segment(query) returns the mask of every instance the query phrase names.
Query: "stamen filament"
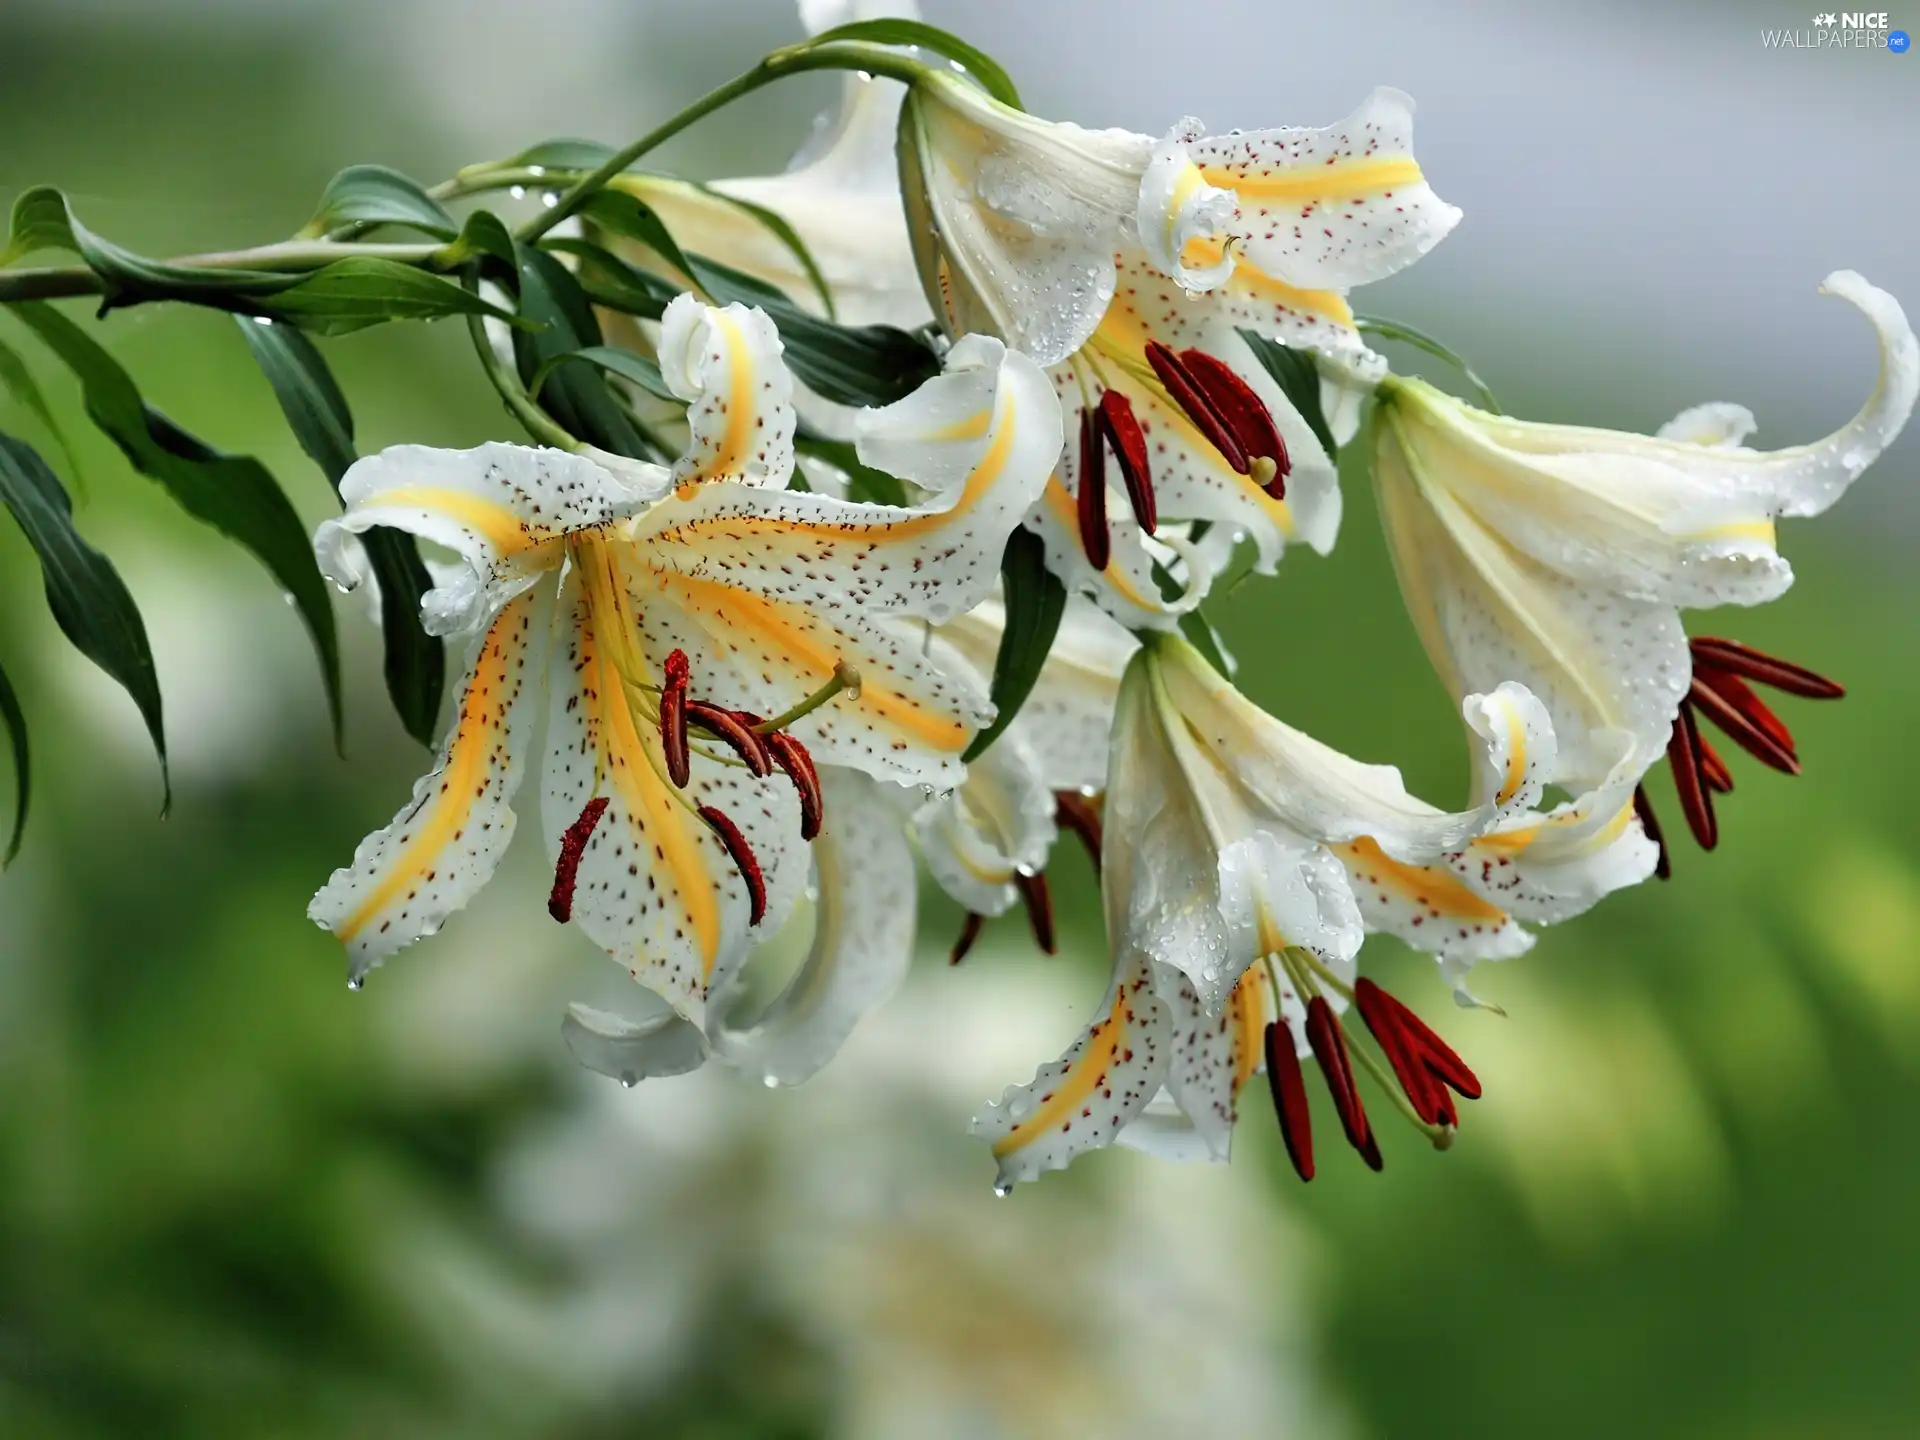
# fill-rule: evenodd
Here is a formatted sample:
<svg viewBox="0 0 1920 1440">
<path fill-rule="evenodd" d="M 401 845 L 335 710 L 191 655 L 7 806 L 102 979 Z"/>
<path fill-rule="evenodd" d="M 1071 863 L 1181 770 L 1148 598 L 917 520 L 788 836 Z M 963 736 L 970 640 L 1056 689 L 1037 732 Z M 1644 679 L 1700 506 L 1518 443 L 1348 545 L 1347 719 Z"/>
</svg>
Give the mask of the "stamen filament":
<svg viewBox="0 0 1920 1440">
<path fill-rule="evenodd" d="M 838 661 L 832 676 L 823 686 L 785 712 L 752 727 L 760 736 L 784 729 L 832 700 L 844 690 L 854 699 L 858 699 L 861 682 L 859 669 L 843 661 Z"/>
</svg>

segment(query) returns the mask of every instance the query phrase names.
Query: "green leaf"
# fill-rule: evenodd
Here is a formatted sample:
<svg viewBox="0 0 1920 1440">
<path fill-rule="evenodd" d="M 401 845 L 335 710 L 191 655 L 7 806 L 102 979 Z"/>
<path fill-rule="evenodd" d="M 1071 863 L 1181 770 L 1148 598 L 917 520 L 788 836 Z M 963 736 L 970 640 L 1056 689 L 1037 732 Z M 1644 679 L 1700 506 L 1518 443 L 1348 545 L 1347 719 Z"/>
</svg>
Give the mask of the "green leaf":
<svg viewBox="0 0 1920 1440">
<path fill-rule="evenodd" d="M 1463 357 L 1439 340 L 1411 326 L 1378 317 L 1355 316 L 1355 326 L 1360 332 L 1406 343 L 1453 366 L 1475 393 L 1481 407 L 1496 415 L 1504 414 L 1490 388 Z"/>
<path fill-rule="evenodd" d="M 468 216 L 457 238 L 449 246 L 435 254 L 432 263 L 438 268 L 451 270 L 476 257 L 486 257 L 511 270 L 515 263 L 515 243 L 510 230 L 501 218 L 488 210 L 476 210 Z"/>
<path fill-rule="evenodd" d="M 308 629 L 320 662 L 337 744 L 342 726 L 338 646 L 328 589 L 318 569 L 303 523 L 267 470 L 255 459 L 222 453 L 180 429 L 143 400 L 132 378 L 101 346 L 62 313 L 42 301 L 15 306 L 15 311 L 69 367 L 81 384 L 90 418 L 117 444 L 134 468 L 160 483 L 188 513 L 219 530 L 253 553 L 294 601 Z"/>
<path fill-rule="evenodd" d="M 898 477 L 865 465 L 858 457 L 856 447 L 852 442 L 832 439 L 802 426 L 796 431 L 795 446 L 800 453 L 826 462 L 841 470 L 847 477 L 850 497 L 874 503 L 902 507 L 907 504 L 903 483 Z"/>
<path fill-rule="evenodd" d="M 448 212 L 412 179 L 386 166 L 363 164 L 348 167 L 334 176 L 322 194 L 319 206 L 303 233 L 317 237 L 339 229 L 386 224 L 403 226 L 443 239 L 452 239 L 461 229 Z"/>
<path fill-rule="evenodd" d="M 445 649 L 441 640 L 424 632 L 420 619 L 421 596 L 432 584 L 419 555 L 414 536 L 378 527 L 362 535 L 362 542 L 379 587 L 385 654 L 384 673 L 389 696 L 408 734 L 430 747 L 445 680 Z M 351 415 L 345 399 L 317 347 L 297 328 L 236 316 L 236 322 L 272 388 L 300 446 L 322 470 L 338 492 L 344 474 L 357 457 Z"/>
<path fill-rule="evenodd" d="M 1232 659 L 1214 626 L 1197 608 L 1184 613 L 1178 622 L 1179 629 L 1188 641 L 1193 644 L 1223 678 L 1232 679 L 1238 669 L 1237 663 Z"/>
<path fill-rule="evenodd" d="M 606 347 L 590 301 L 574 276 L 551 255 L 536 247 L 518 246 L 519 313 L 539 328 L 514 334 L 515 358 L 522 382 L 531 388 L 536 374 L 562 356 Z M 647 458 L 655 450 L 598 372 L 580 365 L 557 369 L 543 379 L 540 405 L 564 430 L 603 449 L 635 458 Z"/>
<path fill-rule="evenodd" d="M 990 726 L 975 737 L 962 758 L 969 763 L 985 752 L 1014 719 L 1038 679 L 1060 623 L 1067 597 L 1063 583 L 1045 567 L 1043 542 L 1023 526 L 1010 533 L 1003 557 L 1002 577 L 1006 606 L 1006 623 L 996 657 L 989 695 L 998 711 Z"/>
<path fill-rule="evenodd" d="M 0 433 L 0 500 L 11 512 L 39 557 L 49 606 L 57 622 L 72 644 L 127 690 L 141 712 L 160 761 L 163 780 L 163 815 L 171 802 L 160 689 L 144 626 L 134 601 L 112 565 L 73 529 L 69 497 L 55 475 L 29 445 Z M 20 776 L 21 815 L 16 818 L 16 845 L 26 797 L 24 725 L 13 743 Z"/>
<path fill-rule="evenodd" d="M 596 224 L 645 245 L 669 265 L 688 276 L 717 304 L 739 303 L 763 309 L 778 327 L 789 367 L 811 389 L 830 401 L 851 406 L 886 405 L 905 397 L 940 371 L 939 360 L 930 347 L 912 333 L 881 325 L 846 327 L 803 311 L 775 286 L 706 257 L 682 251 L 655 211 L 630 193 L 605 191 L 591 199 L 582 212 Z"/>
<path fill-rule="evenodd" d="M 1337 457 L 1337 448 L 1320 402 L 1320 381 L 1318 367 L 1311 353 L 1277 343 L 1251 329 L 1239 328 L 1238 333 L 1308 425 L 1330 459 Z"/>
<path fill-rule="evenodd" d="M 562 237 L 543 241 L 544 249 L 574 255 L 581 264 L 576 278 L 592 304 L 650 320 L 658 320 L 671 300 L 681 292 L 681 287 L 652 272 L 637 269 L 594 242 Z"/>
<path fill-rule="evenodd" d="M 0 341 L 0 386 L 4 386 L 21 405 L 33 413 L 59 446 L 84 500 L 85 495 L 76 454 L 63 429 L 57 422 L 37 382 L 19 353 Z"/>
<path fill-rule="evenodd" d="M 656 361 L 628 350 L 612 346 L 597 346 L 556 355 L 542 363 L 534 373 L 528 385 L 530 395 L 537 400 L 546 380 L 558 366 L 569 361 L 583 361 L 628 380 L 660 398 L 678 402 L 678 397 L 667 387 Z"/>
<path fill-rule="evenodd" d="M 1017 90 L 1006 71 L 988 55 L 951 33 L 921 21 L 899 18 L 881 18 L 850 23 L 819 33 L 808 44 L 815 46 L 838 40 L 859 40 L 888 45 L 916 47 L 930 50 L 960 65 L 995 99 L 1017 110 L 1024 109 Z"/>
<path fill-rule="evenodd" d="M 286 319 L 317 335 L 338 335 L 392 320 L 430 320 L 453 315 L 481 314 L 521 324 L 505 311 L 447 279 L 403 263 L 372 257 L 354 257 L 334 262 L 300 279 L 297 283 L 259 302 L 257 307 L 275 318 Z"/>
<path fill-rule="evenodd" d="M 592 140 L 573 138 L 559 138 L 536 144 L 506 162 L 508 167 L 524 167 L 539 166 L 549 170 L 596 170 L 615 154 L 613 147 Z"/>
<path fill-rule="evenodd" d="M 24 192 L 14 203 L 10 243 L 0 258 L 1 267 L 37 250 L 53 248 L 75 251 L 108 285 L 108 294 L 102 305 L 103 310 L 145 299 L 169 298 L 231 305 L 236 297 L 268 294 L 295 285 L 297 276 L 262 271 L 179 266 L 149 259 L 104 240 L 81 225 L 61 191 L 44 185 Z"/>
<path fill-rule="evenodd" d="M 26 718 L 3 667 L 0 667 L 0 720 L 4 720 L 10 741 L 14 773 L 16 777 L 14 815 L 10 836 L 4 855 L 0 855 L 0 869 L 10 864 L 17 855 L 22 841 L 30 802 L 30 770 L 28 732 Z"/>
</svg>

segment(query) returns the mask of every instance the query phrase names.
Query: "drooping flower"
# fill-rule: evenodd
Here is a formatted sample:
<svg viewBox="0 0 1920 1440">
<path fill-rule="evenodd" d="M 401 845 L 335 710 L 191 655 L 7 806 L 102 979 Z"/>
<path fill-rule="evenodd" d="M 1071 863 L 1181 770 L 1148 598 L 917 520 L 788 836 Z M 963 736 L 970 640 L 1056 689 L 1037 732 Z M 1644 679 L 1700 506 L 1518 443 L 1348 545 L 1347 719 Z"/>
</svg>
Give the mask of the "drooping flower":
<svg viewBox="0 0 1920 1440">
<path fill-rule="evenodd" d="M 1689 647 L 1681 609 L 1771 601 L 1791 584 L 1792 572 L 1775 547 L 1775 519 L 1819 514 L 1834 503 L 1903 428 L 1920 387 L 1920 348 L 1897 301 L 1850 270 L 1830 275 L 1821 289 L 1855 305 L 1875 327 L 1881 349 L 1878 381 L 1858 415 L 1824 440 L 1768 453 L 1743 448 L 1754 421 L 1741 407 L 1719 404 L 1689 410 L 1654 437 L 1515 420 L 1474 409 L 1418 381 L 1392 379 L 1382 384 L 1373 439 L 1374 479 L 1402 590 L 1433 663 L 1456 696 L 1511 678 L 1534 690 L 1552 717 L 1560 758 L 1552 779 L 1572 789 L 1599 784 L 1616 794 L 1663 754 L 1673 754 L 1689 819 L 1704 844 L 1715 837 L 1707 791 L 1731 784 L 1724 767 L 1698 734 L 1697 710 L 1782 767 L 1793 762 L 1791 738 L 1744 684 L 1756 677 L 1808 695 L 1838 690 L 1819 676 L 1713 639 Z"/>
<path fill-rule="evenodd" d="M 1116 290 L 1115 253 L 1136 246 L 1152 269 L 1189 291 L 1205 291 L 1226 282 L 1239 255 L 1286 285 L 1312 290 L 1340 289 L 1385 276 L 1418 258 L 1455 224 L 1460 213 L 1434 196 L 1411 153 L 1411 100 L 1399 91 L 1378 89 L 1347 119 L 1322 129 L 1268 129 L 1206 137 L 1197 122 L 1184 119 L 1162 140 L 1119 129 L 1093 130 L 1034 117 L 1000 103 L 960 76 L 935 74 L 914 86 L 903 109 L 900 137 L 902 184 L 915 254 L 929 299 L 960 331 L 998 334 L 1045 365 L 1063 360 L 1091 336 Z"/>
<path fill-rule="evenodd" d="M 1554 740 L 1541 705 L 1516 684 L 1467 698 L 1462 715 L 1479 740 L 1475 805 L 1445 813 L 1408 795 L 1394 768 L 1358 763 L 1259 711 L 1179 637 L 1156 637 L 1132 662 L 1120 692 L 1107 785 L 1102 887 L 1117 973 L 1101 1011 L 1067 1056 L 976 1118 L 976 1129 L 994 1142 L 1003 1184 L 1030 1177 L 1121 1136 L 1223 1159 L 1241 1087 L 1267 1064 L 1268 1026 L 1290 1027 L 1287 1054 L 1313 1054 L 1328 1069 L 1351 1141 L 1368 1154 L 1369 1133 L 1336 1017 L 1356 990 L 1355 959 L 1366 930 L 1389 930 L 1436 954 L 1456 980 L 1474 960 L 1515 954 L 1532 942 L 1519 920 L 1559 920 L 1651 870 L 1653 851 L 1632 820 L 1570 805 L 1544 816 L 1531 809 L 1553 764 Z M 1408 1104 L 1436 1136 L 1451 1127 L 1450 1113 L 1420 1077 L 1445 1058 L 1393 1018 L 1387 1021 L 1409 1073 Z M 1166 1100 L 1147 1109 L 1164 1084 Z"/>
<path fill-rule="evenodd" d="M 952 792 L 928 800 L 914 816 L 914 828 L 932 877 L 968 914 L 951 959 L 958 964 L 971 947 L 984 921 L 1023 903 L 1042 949 L 1053 950 L 1052 905 L 1045 872 L 1061 827 L 1076 832 L 1098 861 L 1100 846 L 1099 790 L 1104 786 L 1108 740 L 1117 686 L 1138 641 L 1083 599 L 1069 603 L 1036 684 L 1008 728 L 969 767 L 966 781 Z M 1005 609 L 997 597 L 941 628 L 933 642 L 932 657 L 949 673 L 972 673 L 982 685 L 992 670 L 1005 626 Z"/>
<path fill-rule="evenodd" d="M 685 296 L 670 309 L 663 329 L 686 344 L 668 363 L 692 389 L 689 457 L 672 471 L 610 456 L 492 444 L 462 453 L 401 446 L 360 462 L 342 484 L 348 512 L 315 538 L 324 568 L 345 584 L 358 576 L 350 536 L 376 525 L 403 529 L 456 551 L 466 565 L 424 598 L 423 615 L 435 634 L 475 633 L 478 645 L 437 763 L 392 824 L 370 836 L 315 899 L 308 913 L 348 945 L 355 980 L 384 957 L 436 929 L 490 877 L 514 829 L 513 807 L 537 708 L 548 709 L 542 813 L 556 880 L 550 902 L 693 1026 L 705 1026 L 708 997 L 722 994 L 753 943 L 779 925 L 805 878 L 805 843 L 823 828 L 821 770 L 840 765 L 886 781 L 955 785 L 965 773 L 958 758 L 992 709 L 970 680 L 945 676 L 922 656 L 911 618 L 939 623 L 969 608 L 990 590 L 1004 540 L 1042 483 L 1060 443 L 1057 403 L 1032 363 L 983 336 L 954 346 L 945 372 L 896 405 L 863 414 L 858 442 L 864 461 L 909 477 L 933 497 L 924 509 L 884 508 L 785 490 L 792 423 L 777 339 L 757 311 L 704 308 Z"/>
</svg>

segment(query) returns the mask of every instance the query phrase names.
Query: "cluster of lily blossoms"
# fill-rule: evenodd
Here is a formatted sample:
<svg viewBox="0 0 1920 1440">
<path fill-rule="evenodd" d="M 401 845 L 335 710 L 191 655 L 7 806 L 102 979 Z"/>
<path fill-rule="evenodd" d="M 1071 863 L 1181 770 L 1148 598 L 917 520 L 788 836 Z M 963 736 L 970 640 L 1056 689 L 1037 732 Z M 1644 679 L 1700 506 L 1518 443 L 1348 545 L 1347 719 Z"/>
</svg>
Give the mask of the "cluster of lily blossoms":
<svg viewBox="0 0 1920 1440">
<path fill-rule="evenodd" d="M 1774 452 L 1745 448 L 1753 417 L 1735 405 L 1696 406 L 1651 437 L 1512 420 L 1390 372 L 1356 326 L 1349 291 L 1412 264 L 1457 223 L 1414 159 L 1409 98 L 1380 89 L 1337 125 L 1209 134 L 1183 119 L 1162 138 L 1042 120 L 993 98 L 962 72 L 931 71 L 917 83 L 851 77 L 831 144 L 789 174 L 698 186 L 625 176 L 684 244 L 815 304 L 808 277 L 737 200 L 781 213 L 805 242 L 847 319 L 940 327 L 944 372 L 895 405 L 852 413 L 813 397 L 786 370 L 778 328 L 760 311 L 683 295 L 638 337 L 685 408 L 685 453 L 671 465 L 555 448 L 392 449 L 356 464 L 342 487 L 348 511 L 316 537 L 324 569 L 348 586 L 365 575 L 355 536 L 375 526 L 405 530 L 455 552 L 423 606 L 431 633 L 469 637 L 474 651 L 437 764 L 316 897 L 309 913 L 347 945 L 353 978 L 438 927 L 488 880 L 514 832 L 516 797 L 544 716 L 541 807 L 555 919 L 576 924 L 643 987 L 634 1015 L 573 1006 L 563 1032 L 581 1062 L 629 1084 L 719 1061 L 779 1085 L 808 1078 L 904 976 L 914 942 L 912 836 L 932 878 L 968 911 L 957 962 L 987 919 L 1025 905 L 1041 947 L 1055 944 L 1044 871 L 1063 829 L 1086 841 L 1099 866 L 1112 974 L 1105 995 L 1063 1053 L 976 1116 L 1005 1189 L 1113 1141 L 1178 1158 L 1225 1159 L 1246 1087 L 1264 1071 L 1288 1152 L 1302 1179 L 1315 1173 L 1306 1068 L 1318 1070 L 1346 1141 L 1376 1170 L 1383 1160 L 1360 1074 L 1441 1147 L 1481 1087 L 1468 1065 L 1415 1013 L 1359 971 L 1365 937 L 1384 931 L 1431 955 L 1463 1004 L 1473 965 L 1522 953 L 1533 934 L 1668 866 L 1642 778 L 1666 758 L 1692 833 L 1709 848 L 1731 774 L 1702 720 L 1776 769 L 1798 770 L 1792 735 L 1753 685 L 1818 699 L 1840 689 L 1808 669 L 1684 627 L 1682 610 L 1775 599 L 1791 583 L 1774 522 L 1824 511 L 1899 432 L 1914 404 L 1920 357 L 1900 305 L 1849 271 L 1822 287 L 1865 315 L 1880 343 L 1879 381 L 1856 417 L 1824 441 Z M 1408 793 L 1396 769 L 1350 758 L 1248 702 L 1197 613 L 1216 577 L 1236 566 L 1270 574 L 1291 542 L 1329 551 L 1340 525 L 1337 448 L 1365 444 L 1403 596 L 1464 723 L 1475 780 L 1468 808 L 1445 812 Z M 983 754 L 962 759 L 994 717 L 989 684 L 1010 618 L 995 575 L 1018 528 L 1034 532 L 1069 601 L 1034 691 Z M 797 416 L 852 438 L 860 463 L 906 482 L 899 507 L 843 498 L 825 467 L 796 470 Z M 749 983 L 754 956 L 812 887 L 813 940 L 804 962 L 770 1004 Z"/>
</svg>

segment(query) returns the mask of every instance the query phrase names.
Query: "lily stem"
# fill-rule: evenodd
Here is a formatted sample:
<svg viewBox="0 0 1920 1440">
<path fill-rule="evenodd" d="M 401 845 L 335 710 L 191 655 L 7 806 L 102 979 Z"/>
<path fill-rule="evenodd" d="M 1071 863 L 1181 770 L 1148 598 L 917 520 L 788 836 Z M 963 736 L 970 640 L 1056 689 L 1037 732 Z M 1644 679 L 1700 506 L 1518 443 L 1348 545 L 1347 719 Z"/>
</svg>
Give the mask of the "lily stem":
<svg viewBox="0 0 1920 1440">
<path fill-rule="evenodd" d="M 570 452 L 582 449 L 582 442 L 563 429 L 532 402 L 516 376 L 510 372 L 496 351 L 480 315 L 471 313 L 467 318 L 469 333 L 482 369 L 501 397 L 507 409 L 537 441 Z M 466 280 L 466 289 L 477 292 L 477 279 L 469 274 Z"/>
<path fill-rule="evenodd" d="M 837 41 L 820 44 L 805 43 L 774 51 L 751 69 L 720 86 L 608 158 L 600 167 L 574 183 L 553 205 L 527 223 L 518 236 L 529 244 L 575 213 L 635 161 L 701 119 L 748 94 L 786 76 L 820 69 L 854 69 L 888 76 L 910 84 L 930 73 L 927 66 L 898 51 L 860 42 Z"/>
</svg>

